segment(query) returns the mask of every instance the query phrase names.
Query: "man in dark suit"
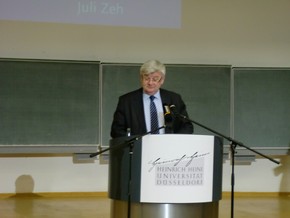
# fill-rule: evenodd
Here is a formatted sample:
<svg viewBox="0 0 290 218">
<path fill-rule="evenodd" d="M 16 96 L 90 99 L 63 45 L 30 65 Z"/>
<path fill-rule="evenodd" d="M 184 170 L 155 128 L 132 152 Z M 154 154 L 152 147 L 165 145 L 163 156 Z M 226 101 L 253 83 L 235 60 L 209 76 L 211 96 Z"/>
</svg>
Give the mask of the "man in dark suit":
<svg viewBox="0 0 290 218">
<path fill-rule="evenodd" d="M 192 123 L 184 119 L 177 117 L 172 117 L 164 119 L 164 105 L 170 106 L 171 105 L 175 105 L 176 112 L 187 117 L 189 116 L 186 110 L 186 106 L 180 95 L 174 92 L 163 89 L 161 87 L 164 83 L 166 71 L 165 65 L 156 60 L 150 60 L 143 64 L 140 69 L 140 80 L 142 88 L 128 93 L 119 97 L 119 101 L 114 115 L 111 130 L 111 137 L 114 138 L 126 136 L 129 130 L 131 135 L 140 135 L 153 130 L 151 126 L 150 113 L 150 96 L 154 96 L 153 100 L 156 106 L 159 127 L 166 125 L 168 127 L 159 130 L 159 134 L 166 133 L 193 134 L 193 127 Z"/>
</svg>

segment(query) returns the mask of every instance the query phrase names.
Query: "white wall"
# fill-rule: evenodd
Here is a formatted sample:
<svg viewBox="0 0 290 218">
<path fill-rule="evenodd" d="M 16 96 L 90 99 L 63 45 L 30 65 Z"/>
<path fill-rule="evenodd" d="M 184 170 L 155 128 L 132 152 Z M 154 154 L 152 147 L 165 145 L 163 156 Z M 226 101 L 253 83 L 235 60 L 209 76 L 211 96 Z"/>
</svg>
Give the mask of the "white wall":
<svg viewBox="0 0 290 218">
<path fill-rule="evenodd" d="M 107 191 L 108 171 L 108 165 L 102 165 L 98 164 L 98 160 L 96 163 L 73 163 L 73 158 L 70 156 L 60 156 L 58 155 L 54 156 L 44 155 L 40 156 L 34 155 L 28 155 L 26 158 L 24 154 L 23 156 L 13 157 L 4 157 L 0 158 L 1 171 L 0 178 L 1 183 L 0 188 L 0 193 L 7 193 L 24 192 L 31 192 L 26 186 L 30 187 L 32 184 L 34 193 L 41 192 L 102 192 Z"/>
<path fill-rule="evenodd" d="M 289 11 L 290 1 L 285 0 L 184 0 L 182 8 L 182 27 L 178 29 L 155 29 L 128 27 L 114 27 L 102 26 L 6 21 L 0 21 L 0 57 L 7 58 L 26 58 L 80 60 L 99 60 L 105 62 L 143 62 L 149 59 L 156 58 L 165 63 L 220 64 L 230 64 L 234 66 L 275 67 L 290 67 L 290 29 L 289 25 L 290 15 Z M 15 182 L 20 175 L 30 175 L 34 182 L 34 192 L 72 192 L 107 191 L 107 165 L 101 165 L 97 162 L 88 164 L 81 164 L 73 163 L 71 156 L 56 156 L 24 157 L 0 157 L 1 170 L 0 179 L 0 193 L 15 193 Z M 281 162 L 285 163 L 280 167 L 264 159 L 259 159 L 250 166 L 236 166 L 236 191 L 279 192 L 277 191 L 290 192 L 290 178 L 289 158 L 284 157 Z M 227 161 L 224 165 L 224 191 L 230 191 L 230 166 Z"/>
<path fill-rule="evenodd" d="M 290 1 L 285 0 L 183 0 L 182 27 L 178 29 L 157 29 L 126 27 L 116 27 L 85 25 L 57 24 L 0 21 L 0 34 L 1 57 L 37 58 L 58 59 L 94 60 L 121 62 L 142 62 L 148 59 L 157 58 L 166 63 L 229 64 L 236 66 L 289 66 L 290 45 L 289 14 Z"/>
<path fill-rule="evenodd" d="M 102 192 L 107 191 L 108 183 L 108 165 L 99 164 L 99 162 L 91 163 L 73 163 L 72 157 L 68 156 L 44 156 L 40 157 L 36 156 L 2 157 L 0 159 L 1 172 L 0 177 L 1 184 L 0 187 L 0 193 L 33 192 L 35 193 L 40 192 Z M 235 165 L 235 191 L 240 192 L 290 192 L 290 158 L 286 156 L 275 160 L 281 161 L 281 165 L 277 165 L 265 159 L 259 159 L 250 165 Z M 223 167 L 223 191 L 231 191 L 231 166 L 228 160 Z"/>
<path fill-rule="evenodd" d="M 282 163 L 278 165 L 266 159 L 258 159 L 250 165 L 235 165 L 235 191 L 240 192 L 290 192 L 290 160 L 289 155 L 274 159 Z M 231 177 L 232 165 L 227 161 L 223 166 L 223 191 L 231 191 Z"/>
</svg>

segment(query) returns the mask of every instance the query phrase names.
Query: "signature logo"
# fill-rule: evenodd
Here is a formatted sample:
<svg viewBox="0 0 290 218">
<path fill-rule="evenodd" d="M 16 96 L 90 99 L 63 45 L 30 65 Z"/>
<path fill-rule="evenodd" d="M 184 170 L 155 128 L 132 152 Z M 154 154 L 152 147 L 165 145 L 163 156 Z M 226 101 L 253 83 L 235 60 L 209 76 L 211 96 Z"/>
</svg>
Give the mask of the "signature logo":
<svg viewBox="0 0 290 218">
<path fill-rule="evenodd" d="M 179 157 L 172 159 L 167 160 L 160 157 L 157 158 L 157 159 L 150 161 L 149 162 L 150 167 L 148 171 L 151 172 L 156 166 L 160 165 L 169 164 L 167 163 L 172 163 L 174 167 L 178 166 L 180 163 L 185 161 L 186 162 L 185 167 L 186 167 L 190 166 L 193 160 L 199 158 L 204 157 L 210 154 L 209 152 L 207 153 L 199 154 L 199 152 L 195 152 L 194 154 L 190 155 L 186 155 L 186 154 L 181 157 Z"/>
</svg>

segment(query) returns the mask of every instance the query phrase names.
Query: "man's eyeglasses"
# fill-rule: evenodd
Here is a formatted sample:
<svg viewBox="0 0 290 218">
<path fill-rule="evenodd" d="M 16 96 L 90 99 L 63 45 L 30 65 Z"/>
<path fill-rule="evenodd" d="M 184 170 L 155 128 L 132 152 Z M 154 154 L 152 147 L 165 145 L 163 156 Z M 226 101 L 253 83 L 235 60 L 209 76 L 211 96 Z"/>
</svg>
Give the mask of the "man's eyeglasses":
<svg viewBox="0 0 290 218">
<path fill-rule="evenodd" d="M 161 81 L 162 77 L 158 76 L 155 77 L 143 76 L 143 80 L 147 82 L 153 81 L 151 82 L 157 83 Z"/>
</svg>

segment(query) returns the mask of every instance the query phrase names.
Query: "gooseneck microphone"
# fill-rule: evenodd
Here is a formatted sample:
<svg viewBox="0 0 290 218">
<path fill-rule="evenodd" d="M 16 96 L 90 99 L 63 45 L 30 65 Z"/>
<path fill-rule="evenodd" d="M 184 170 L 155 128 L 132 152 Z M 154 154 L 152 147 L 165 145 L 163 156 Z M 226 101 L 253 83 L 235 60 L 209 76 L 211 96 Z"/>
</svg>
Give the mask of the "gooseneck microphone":
<svg viewBox="0 0 290 218">
<path fill-rule="evenodd" d="M 178 112 L 175 105 L 170 105 L 170 108 L 169 106 L 170 110 L 174 116 L 175 117 L 183 118 L 184 119 L 189 119 L 187 117 L 183 115 Z"/>
<path fill-rule="evenodd" d="M 171 112 L 172 112 L 174 116 L 176 116 L 180 113 L 178 113 L 175 105 L 170 105 L 170 107 L 169 107 Z"/>
</svg>

